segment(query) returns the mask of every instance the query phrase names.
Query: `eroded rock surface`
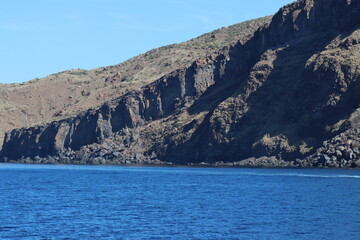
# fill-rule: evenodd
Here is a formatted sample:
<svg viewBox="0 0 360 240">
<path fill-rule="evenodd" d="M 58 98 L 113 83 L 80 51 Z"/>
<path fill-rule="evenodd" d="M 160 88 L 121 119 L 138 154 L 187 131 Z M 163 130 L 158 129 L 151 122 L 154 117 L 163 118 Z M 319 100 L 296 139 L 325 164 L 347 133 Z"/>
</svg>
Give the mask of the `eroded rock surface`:
<svg viewBox="0 0 360 240">
<path fill-rule="evenodd" d="M 359 161 L 360 95 L 360 6 L 359 1 L 337 0 L 300 0 L 281 8 L 269 24 L 262 26 L 248 39 L 244 39 L 236 44 L 198 59 L 188 66 L 180 68 L 152 82 L 131 90 L 97 108 L 93 108 L 75 116 L 28 128 L 14 129 L 6 134 L 1 154 L 3 161 L 104 164 L 211 164 L 220 166 L 305 167 L 360 167 Z"/>
</svg>

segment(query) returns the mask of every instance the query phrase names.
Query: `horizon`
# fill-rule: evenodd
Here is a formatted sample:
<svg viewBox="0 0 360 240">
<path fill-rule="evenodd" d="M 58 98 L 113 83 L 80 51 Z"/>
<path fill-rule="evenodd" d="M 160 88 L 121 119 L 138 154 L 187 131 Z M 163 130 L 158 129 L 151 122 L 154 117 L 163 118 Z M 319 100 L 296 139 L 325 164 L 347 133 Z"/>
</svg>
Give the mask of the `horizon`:
<svg viewBox="0 0 360 240">
<path fill-rule="evenodd" d="M 0 61 L 2 68 L 0 72 L 0 83 L 5 84 L 26 82 L 38 78 L 43 78 L 59 72 L 80 68 L 86 70 L 118 64 L 138 55 L 162 46 L 184 42 L 220 28 L 257 18 L 275 14 L 281 7 L 294 1 L 288 0 L 273 2 L 262 0 L 243 3 L 233 0 L 222 3 L 220 10 L 217 2 L 200 0 L 194 3 L 187 0 L 183 1 L 173 0 L 171 4 L 162 0 L 157 0 L 152 3 L 140 0 L 135 1 L 95 0 L 79 0 L 74 3 L 68 0 L 54 0 L 50 2 L 45 0 L 38 0 L 34 2 L 16 0 L 4 3 L 0 20 L 0 33 L 4 36 L 1 41 L 1 47 L 2 57 Z"/>
</svg>

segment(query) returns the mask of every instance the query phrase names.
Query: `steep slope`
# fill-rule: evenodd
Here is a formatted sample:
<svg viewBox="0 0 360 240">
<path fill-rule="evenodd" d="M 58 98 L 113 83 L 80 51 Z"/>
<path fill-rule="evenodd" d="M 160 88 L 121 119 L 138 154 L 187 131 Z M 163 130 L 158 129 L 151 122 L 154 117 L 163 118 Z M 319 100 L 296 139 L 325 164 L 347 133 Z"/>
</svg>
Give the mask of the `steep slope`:
<svg viewBox="0 0 360 240">
<path fill-rule="evenodd" d="M 167 46 L 152 50 L 144 54 L 140 55 L 118 65 L 94 69 L 89 71 L 78 69 L 57 73 L 42 79 L 37 79 L 21 84 L 0 85 L 0 142 L 2 142 L 4 132 L 19 127 L 28 127 L 34 125 L 53 121 L 76 115 L 90 108 L 99 107 L 105 102 L 118 97 L 132 90 L 137 89 L 177 69 L 189 65 L 198 58 L 203 57 L 224 47 L 234 44 L 238 41 L 245 41 L 250 38 L 257 28 L 270 21 L 271 17 L 265 17 L 237 24 L 224 28 L 219 29 L 186 42 Z"/>
<path fill-rule="evenodd" d="M 360 109 L 360 64 L 360 4 L 358 0 L 300 0 L 282 8 L 272 19 L 271 23 L 262 27 L 249 39 L 207 57 L 200 58 L 189 66 L 176 70 L 153 82 L 106 103 L 101 108 L 95 108 L 74 117 L 31 128 L 16 129 L 6 134 L 2 152 L 3 160 L 22 159 L 19 161 L 90 163 L 148 163 L 171 162 L 180 164 L 205 162 L 220 165 L 226 164 L 246 165 L 360 167 L 359 137 Z"/>
</svg>

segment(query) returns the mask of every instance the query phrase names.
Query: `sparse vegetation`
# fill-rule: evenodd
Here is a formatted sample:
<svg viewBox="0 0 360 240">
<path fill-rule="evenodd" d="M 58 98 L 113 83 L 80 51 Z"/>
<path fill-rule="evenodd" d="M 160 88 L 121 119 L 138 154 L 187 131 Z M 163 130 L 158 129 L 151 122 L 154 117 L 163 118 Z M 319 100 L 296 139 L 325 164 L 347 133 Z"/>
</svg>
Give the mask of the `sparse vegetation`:
<svg viewBox="0 0 360 240">
<path fill-rule="evenodd" d="M 129 159 L 124 163 L 139 163 L 139 159 L 146 159 L 150 153 L 160 159 L 177 163 L 210 163 L 234 161 L 238 163 L 242 161 L 253 166 L 305 166 L 360 167 L 359 109 L 360 75 L 359 63 L 358 5 L 352 5 L 356 11 L 349 11 L 349 5 L 344 2 L 337 4 L 337 11 L 327 11 L 337 0 L 315 2 L 301 1 L 287 5 L 278 12 L 271 24 L 257 32 L 256 36 L 247 41 L 261 24 L 266 24 L 267 19 L 251 21 L 217 30 L 181 44 L 171 45 L 149 51 L 118 65 L 86 71 L 78 69 L 67 72 L 54 78 L 49 78 L 11 88 L 0 89 L 4 102 L 26 106 L 25 110 L 11 116 L 3 126 L 25 125 L 23 116 L 29 117 L 31 124 L 52 120 L 49 124 L 34 128 L 15 130 L 9 141 L 5 142 L 3 156 L 19 158 L 25 155 L 46 155 L 43 149 L 58 147 L 68 149 L 58 154 L 68 153 L 73 156 L 68 161 L 75 159 L 79 147 L 90 155 L 104 151 L 91 162 L 99 164 L 121 156 Z M 316 19 L 308 12 L 312 8 L 320 9 Z M 111 148 L 107 148 L 107 143 L 116 143 L 122 150 Z M 71 139 L 75 146 L 65 147 L 66 139 Z M 238 41 L 243 45 L 228 48 Z M 59 126 L 55 120 L 62 120 L 64 125 Z M 32 112 L 33 116 L 27 116 L 25 112 Z M 88 85 L 78 83 L 90 81 Z"/>
</svg>

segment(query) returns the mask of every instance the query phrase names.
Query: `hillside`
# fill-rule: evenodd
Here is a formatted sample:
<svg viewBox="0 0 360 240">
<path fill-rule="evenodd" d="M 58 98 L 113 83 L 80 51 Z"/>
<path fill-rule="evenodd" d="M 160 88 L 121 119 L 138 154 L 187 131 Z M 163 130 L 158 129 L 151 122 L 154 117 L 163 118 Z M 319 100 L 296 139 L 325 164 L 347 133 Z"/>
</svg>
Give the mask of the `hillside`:
<svg viewBox="0 0 360 240">
<path fill-rule="evenodd" d="M 250 38 L 256 29 L 270 21 L 271 16 L 248 21 L 219 29 L 183 43 L 165 46 L 135 57 L 117 65 L 90 70 L 76 69 L 54 74 L 42 79 L 37 79 L 21 84 L 0 84 L 0 142 L 2 143 L 4 132 L 12 129 L 22 127 L 28 127 L 76 115 L 82 111 L 100 106 L 105 102 L 118 97 L 131 90 L 137 89 L 177 69 L 189 65 L 197 59 L 214 53 L 225 47 L 232 45 L 239 41 L 245 41 Z"/>
<path fill-rule="evenodd" d="M 163 74 L 156 75 L 152 80 L 140 81 L 136 77 L 122 82 L 126 85 L 108 101 L 104 100 L 98 107 L 81 104 L 83 113 L 63 115 L 54 121 L 27 128 L 14 129 L 6 134 L 1 154 L 4 161 L 97 164 L 163 164 L 167 163 L 186 164 L 211 164 L 224 166 L 329 167 L 360 167 L 360 67 L 360 0 L 299 0 L 280 9 L 271 20 L 253 33 L 243 35 L 240 41 L 231 46 L 214 51 L 205 50 L 206 54 L 197 57 L 192 61 Z M 206 39 L 216 39 L 218 32 L 200 37 L 201 43 L 208 46 Z M 229 40 L 214 41 L 211 45 L 219 46 Z M 112 82 L 108 86 L 116 86 L 117 78 Z M 196 42 L 189 42 L 191 46 L 196 47 Z"/>
</svg>

